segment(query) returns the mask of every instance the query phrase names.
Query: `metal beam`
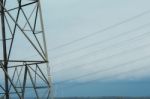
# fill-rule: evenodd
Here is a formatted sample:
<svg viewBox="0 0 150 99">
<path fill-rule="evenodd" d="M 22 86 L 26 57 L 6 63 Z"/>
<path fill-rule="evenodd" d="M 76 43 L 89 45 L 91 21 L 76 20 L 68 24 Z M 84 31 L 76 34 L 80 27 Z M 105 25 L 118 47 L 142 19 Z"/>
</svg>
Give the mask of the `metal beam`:
<svg viewBox="0 0 150 99">
<path fill-rule="evenodd" d="M 5 14 L 3 6 L 2 6 L 0 6 L 1 16 L 1 29 L 2 31 L 1 30 L 2 34 L 3 50 L 3 54 L 4 64 L 4 68 L 6 72 L 5 75 L 5 93 L 6 99 L 9 99 L 9 83 L 8 78 L 6 74 L 7 72 L 8 74 L 8 70 L 7 65 L 8 65 L 7 58 L 7 49 L 6 45 L 7 47 L 6 39 L 5 26 Z M 4 1 L 2 0 L 0 0 L 0 3 L 3 5 L 4 3 Z"/>
</svg>

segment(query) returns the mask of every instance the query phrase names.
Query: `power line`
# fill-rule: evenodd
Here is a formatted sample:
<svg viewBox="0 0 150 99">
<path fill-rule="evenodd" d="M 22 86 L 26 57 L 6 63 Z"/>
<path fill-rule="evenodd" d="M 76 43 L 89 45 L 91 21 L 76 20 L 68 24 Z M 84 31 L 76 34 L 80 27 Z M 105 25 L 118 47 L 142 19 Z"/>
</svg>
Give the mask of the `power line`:
<svg viewBox="0 0 150 99">
<path fill-rule="evenodd" d="M 107 71 L 110 71 L 114 69 L 119 68 L 123 66 L 128 66 L 129 64 L 133 64 L 137 62 L 145 59 L 150 58 L 150 55 L 146 55 L 148 56 L 144 56 L 144 57 L 133 60 L 131 60 L 131 61 L 120 64 L 107 68 L 106 68 L 102 70 L 98 70 L 94 72 L 88 73 L 87 74 L 76 77 L 75 77 L 71 79 L 66 80 L 56 83 L 57 84 L 63 83 L 75 80 L 80 79 L 86 77 L 90 77 L 88 76 L 94 75 L 99 73 L 103 73 Z"/>
<path fill-rule="evenodd" d="M 148 23 L 143 25 L 142 25 L 134 29 L 124 32 L 120 33 L 120 34 L 115 36 L 108 39 L 105 39 L 101 41 L 96 42 L 86 46 L 76 49 L 72 50 L 68 52 L 63 53 L 53 57 L 54 58 L 58 58 L 63 57 L 69 54 L 70 54 L 81 51 L 82 50 L 89 48 L 94 46 L 99 45 L 101 44 L 109 41 L 120 37 L 121 36 L 129 34 L 135 31 L 137 31 L 146 27 L 150 25 L 150 23 Z"/>
<path fill-rule="evenodd" d="M 112 75 L 108 76 L 104 76 L 101 78 L 100 78 L 93 80 L 89 81 L 76 84 L 73 84 L 69 86 L 64 86 L 64 88 L 68 88 L 69 89 L 77 86 L 81 86 L 87 84 L 89 84 L 95 81 L 102 81 L 111 80 L 112 78 L 116 78 L 116 77 L 124 75 L 135 72 L 138 72 L 142 70 L 149 69 L 150 68 L 149 64 L 148 66 L 146 66 L 134 69 L 128 71 L 122 72 Z M 58 84 L 54 84 L 57 85 L 62 83 L 56 83 Z"/>
<path fill-rule="evenodd" d="M 137 62 L 138 61 L 148 58 L 150 56 L 146 56 L 141 58 L 140 58 L 133 60 L 132 60 L 128 62 L 117 65 L 113 66 L 114 67 L 107 68 L 103 70 L 100 70 L 86 74 L 76 77 L 72 78 L 71 79 L 62 81 L 57 83 L 57 84 L 62 83 L 69 81 L 76 80 L 74 79 L 79 79 L 85 77 L 89 77 L 89 75 L 93 75 L 98 73 L 101 72 L 101 73 L 104 72 L 114 69 L 118 68 L 121 66 L 126 65 Z M 100 61 L 97 60 L 95 61 L 87 64 L 85 65 L 81 65 L 77 67 L 77 66 L 74 68 L 78 68 L 82 66 L 86 66 L 90 64 L 96 63 L 96 61 L 98 62 Z M 69 69 L 65 71 L 71 71 Z M 137 48 L 135 49 L 139 49 L 141 48 Z M 101 61 L 102 61 L 102 60 L 101 59 Z M 117 68 L 115 68 L 115 67 L 116 67 Z"/>
<path fill-rule="evenodd" d="M 121 52 L 120 53 L 105 57 L 106 58 L 100 59 L 99 58 L 96 62 L 97 62 L 97 61 L 100 62 L 98 61 L 103 60 L 114 57 L 115 56 L 117 56 L 121 54 L 127 53 L 136 49 L 139 50 L 141 48 L 146 47 L 144 46 L 149 46 L 149 44 L 144 45 L 139 47 L 136 47 L 132 49 L 131 49 Z M 87 58 L 88 56 L 95 55 L 96 54 L 97 56 L 97 53 L 101 51 L 106 51 L 104 50 L 108 49 L 108 47 L 104 47 L 106 48 L 99 49 L 95 51 L 88 53 L 77 58 L 70 60 L 68 61 L 73 61 L 79 59 L 83 59 L 84 57 Z M 139 38 L 138 38 L 139 41 L 139 39 L 140 38 L 141 39 L 142 36 L 150 35 L 149 33 L 150 33 L 150 32 L 145 32 L 147 33 L 142 34 L 142 35 L 138 35 L 136 38 L 132 38 L 124 41 L 131 41 L 129 42 L 136 40 L 137 40 L 137 39 L 137 37 L 139 37 Z M 77 65 L 69 68 L 66 70 L 69 70 L 74 67 L 74 68 L 86 65 L 88 64 L 80 64 L 82 65 Z M 110 47 L 115 47 L 119 45 L 114 44 Z M 119 42 L 120 45 L 122 45 L 122 42 Z M 93 62 L 90 63 L 94 63 L 95 61 Z M 62 69 L 65 70 L 67 69 Z"/>
<path fill-rule="evenodd" d="M 77 39 L 62 45 L 58 46 L 54 48 L 48 49 L 48 51 L 52 51 L 53 50 L 58 49 L 71 44 L 79 41 L 83 39 L 85 39 L 91 36 L 92 35 L 98 34 L 98 33 L 107 31 L 108 30 L 116 27 L 120 25 L 133 20 L 146 14 L 150 13 L 150 10 L 149 10 L 147 11 L 146 11 L 137 15 L 132 17 L 120 22 L 107 27 L 103 29 L 96 32 L 93 32 L 88 35 Z M 71 52 L 64 53 L 61 55 L 56 56 L 53 58 L 59 57 L 63 55 L 75 52 L 78 50 L 81 50 L 86 48 L 87 47 L 89 46 L 87 46 L 84 48 L 83 47 L 75 50 L 69 51 Z M 143 28 L 147 25 L 150 25 L 148 24 L 150 23 L 146 24 L 140 27 L 139 28 Z M 30 55 L 32 56 L 28 56 L 31 57 L 36 56 L 38 55 Z M 103 42 L 102 40 L 101 44 Z M 136 29 L 134 30 L 136 31 Z M 128 32 L 130 32 L 129 30 Z M 96 45 L 95 43 L 94 45 Z M 137 29 L 138 30 L 138 27 Z"/>
<path fill-rule="evenodd" d="M 91 47 L 102 44 L 103 43 L 104 43 L 117 38 L 121 36 L 129 34 L 135 31 L 137 31 L 143 28 L 145 28 L 150 25 L 150 23 L 149 23 L 142 25 L 138 27 L 125 32 L 120 33 L 120 34 L 115 36 L 108 39 L 103 40 L 98 42 L 93 43 L 84 47 L 82 47 L 78 49 L 77 49 L 67 52 L 54 56 L 53 58 L 58 58 L 59 56 L 59 58 L 64 56 L 70 54 L 81 51 L 81 50 L 86 49 L 90 47 Z M 32 56 L 28 56 L 31 57 L 36 56 L 38 55 L 30 55 Z M 27 56 L 27 58 L 28 58 L 28 57 Z"/>
<path fill-rule="evenodd" d="M 82 37 L 69 42 L 58 46 L 51 49 L 47 49 L 50 51 L 62 48 L 63 47 L 67 46 L 79 41 L 83 40 L 87 38 L 95 35 L 101 32 L 104 32 L 108 30 L 116 27 L 120 25 L 131 21 L 136 19 L 149 13 L 150 13 L 150 10 L 143 12 L 139 14 L 127 19 L 117 23 L 109 26 L 105 28 L 98 31 L 92 33 L 88 35 Z"/>
</svg>

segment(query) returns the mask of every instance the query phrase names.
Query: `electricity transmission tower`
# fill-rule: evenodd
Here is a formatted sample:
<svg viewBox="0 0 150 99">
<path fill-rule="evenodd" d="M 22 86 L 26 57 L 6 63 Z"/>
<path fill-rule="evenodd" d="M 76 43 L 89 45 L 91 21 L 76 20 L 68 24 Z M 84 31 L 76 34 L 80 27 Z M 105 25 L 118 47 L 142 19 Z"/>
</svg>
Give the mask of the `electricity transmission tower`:
<svg viewBox="0 0 150 99">
<path fill-rule="evenodd" d="M 5 99 L 9 99 L 13 98 L 18 99 L 28 99 L 29 97 L 33 97 L 37 99 L 49 99 L 51 93 L 50 89 L 51 89 L 49 69 L 50 69 L 48 65 L 48 59 L 46 45 L 44 30 L 41 11 L 40 0 L 0 0 L 0 97 Z M 37 56 L 32 56 L 32 55 L 36 55 Z"/>
</svg>

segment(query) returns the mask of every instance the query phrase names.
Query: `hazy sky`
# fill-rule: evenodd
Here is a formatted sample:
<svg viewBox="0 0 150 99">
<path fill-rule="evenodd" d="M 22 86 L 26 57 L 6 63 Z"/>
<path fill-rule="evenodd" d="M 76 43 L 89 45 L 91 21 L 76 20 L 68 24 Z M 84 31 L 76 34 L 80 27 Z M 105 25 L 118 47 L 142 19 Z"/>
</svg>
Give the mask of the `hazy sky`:
<svg viewBox="0 0 150 99">
<path fill-rule="evenodd" d="M 48 49 L 49 58 L 51 69 L 52 80 L 54 84 L 54 94 L 60 96 L 150 96 L 150 53 L 150 0 L 41 0 L 43 13 L 44 23 Z M 15 49 L 12 56 L 15 56 L 16 59 L 21 59 L 18 57 L 25 56 L 25 50 L 31 55 L 30 58 L 36 58 L 35 53 L 30 53 L 32 52 L 31 47 L 28 46 L 28 43 L 23 43 L 27 39 L 23 39 L 24 36 L 21 34 L 15 39 L 17 43 L 13 45 Z M 30 13 L 34 7 L 33 5 L 32 7 L 27 9 L 25 13 Z M 25 20 L 22 17 L 18 23 L 23 24 Z M 17 13 L 14 12 L 10 14 L 16 15 Z M 8 5 L 12 6 L 13 1 Z M 0 49 L 0 54 L 4 53 Z M 2 49 L 2 43 L 1 41 L 0 46 Z M 22 47 L 19 51 L 18 47 Z M 0 35 L 0 39 L 2 38 Z M 2 55 L 0 57 L 2 59 Z"/>
<path fill-rule="evenodd" d="M 43 0 L 42 3 L 44 20 L 49 54 L 49 59 L 51 67 L 51 72 L 53 79 L 54 83 L 59 81 L 70 82 L 77 82 L 102 81 L 110 82 L 111 81 L 137 81 L 148 80 L 150 77 L 150 40 L 150 5 L 149 7 L 150 1 L 148 0 Z M 145 84 L 144 84 L 144 86 L 150 86 Z M 137 93 L 132 92 L 136 95 Z"/>
</svg>

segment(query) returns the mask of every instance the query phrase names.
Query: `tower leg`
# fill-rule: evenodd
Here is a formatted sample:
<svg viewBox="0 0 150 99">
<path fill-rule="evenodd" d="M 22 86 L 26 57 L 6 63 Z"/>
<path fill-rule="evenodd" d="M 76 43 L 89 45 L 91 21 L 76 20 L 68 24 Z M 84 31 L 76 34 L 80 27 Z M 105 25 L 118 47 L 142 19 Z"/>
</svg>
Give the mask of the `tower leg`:
<svg viewBox="0 0 150 99">
<path fill-rule="evenodd" d="M 5 21 L 4 17 L 5 17 L 4 9 L 1 5 L 0 9 L 1 13 L 1 31 L 2 29 L 1 33 L 2 31 L 3 46 L 3 51 L 4 65 L 5 71 L 8 72 L 7 65 L 8 65 L 7 58 L 7 50 L 6 45 L 7 47 L 6 43 L 6 39 L 5 26 Z M 5 93 L 6 99 L 9 99 L 9 84 L 7 75 L 5 73 Z M 3 1 L 4 0 L 0 0 L 1 4 L 4 4 Z"/>
</svg>

